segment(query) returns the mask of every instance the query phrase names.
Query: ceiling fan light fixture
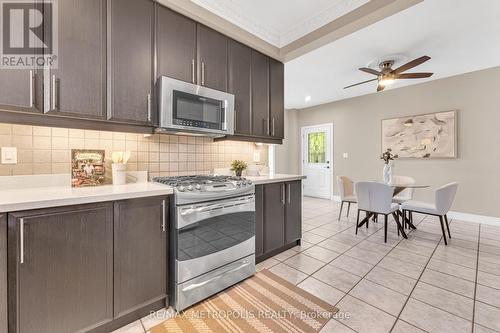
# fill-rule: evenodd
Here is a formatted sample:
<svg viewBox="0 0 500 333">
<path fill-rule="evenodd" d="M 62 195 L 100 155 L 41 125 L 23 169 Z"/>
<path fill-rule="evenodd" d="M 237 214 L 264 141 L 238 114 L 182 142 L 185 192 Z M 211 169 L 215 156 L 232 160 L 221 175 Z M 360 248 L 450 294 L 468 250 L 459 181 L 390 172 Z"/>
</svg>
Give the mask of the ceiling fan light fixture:
<svg viewBox="0 0 500 333">
<path fill-rule="evenodd" d="M 394 83 L 395 79 L 391 77 L 386 77 L 382 78 L 379 82 L 379 84 L 385 87 L 386 86 L 392 85 Z"/>
</svg>

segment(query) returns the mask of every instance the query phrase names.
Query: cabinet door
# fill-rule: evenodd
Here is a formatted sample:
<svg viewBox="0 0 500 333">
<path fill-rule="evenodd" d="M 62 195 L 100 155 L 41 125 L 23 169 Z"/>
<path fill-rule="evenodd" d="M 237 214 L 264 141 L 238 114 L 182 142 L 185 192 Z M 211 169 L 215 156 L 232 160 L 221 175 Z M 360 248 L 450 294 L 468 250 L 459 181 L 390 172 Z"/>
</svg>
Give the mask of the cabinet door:
<svg viewBox="0 0 500 333">
<path fill-rule="evenodd" d="M 235 125 L 234 132 L 237 134 L 251 134 L 251 111 L 250 113 L 251 101 L 251 49 L 244 45 L 233 40 L 229 40 L 228 45 L 228 92 L 229 92 L 235 95 Z"/>
<path fill-rule="evenodd" d="M 288 244 L 301 238 L 302 226 L 301 228 L 302 215 L 301 217 L 302 209 L 302 181 L 296 181 L 292 182 L 285 182 L 286 189 L 285 228 L 286 243 Z"/>
<path fill-rule="evenodd" d="M 106 0 L 65 0 L 58 2 L 58 37 L 59 41 L 58 56 L 58 65 L 56 69 L 51 69 L 45 78 L 46 96 L 45 111 L 77 117 L 101 119 L 105 117 L 106 91 Z"/>
<path fill-rule="evenodd" d="M 252 134 L 258 136 L 267 136 L 270 134 L 269 111 L 269 61 L 268 57 L 252 49 L 252 116 L 253 120 L 252 129 Z"/>
<path fill-rule="evenodd" d="M 8 110 L 34 112 L 42 113 L 43 108 L 43 89 L 42 85 L 43 81 L 42 71 L 33 69 L 8 69 L 0 68 L 0 109 Z"/>
<path fill-rule="evenodd" d="M 162 75 L 192 83 L 196 83 L 196 22 L 165 7 L 157 4 L 157 21 L 156 25 L 157 45 L 157 60 L 158 76 Z"/>
<path fill-rule="evenodd" d="M 260 256 L 260 255 L 264 254 L 264 211 L 263 213 L 264 206 L 263 199 L 264 201 L 263 192 L 263 185 L 256 185 L 255 188 L 255 202 L 256 218 L 255 241 L 256 239 L 255 253 L 256 257 Z"/>
<path fill-rule="evenodd" d="M 285 244 L 284 225 L 284 191 L 285 183 L 272 183 L 264 185 L 264 252 L 268 252 L 278 248 Z"/>
<path fill-rule="evenodd" d="M 109 0 L 110 8 L 110 38 L 108 50 L 109 54 L 109 66 L 111 90 L 110 102 L 108 106 L 108 119 L 130 123 L 148 124 L 152 121 L 153 99 L 152 93 L 153 47 L 154 3 L 150 0 Z"/>
<path fill-rule="evenodd" d="M 8 222 L 9 270 L 9 332 L 29 333 L 82 332 L 111 321 L 113 317 L 112 308 L 113 284 L 113 215 L 112 204 L 106 203 L 31 211 L 9 214 Z"/>
<path fill-rule="evenodd" d="M 227 91 L 227 44 L 228 38 L 218 32 L 198 23 L 197 28 L 198 62 L 198 84 L 214 89 L 222 91 Z"/>
<path fill-rule="evenodd" d="M 271 136 L 275 138 L 284 139 L 284 64 L 280 62 L 273 59 L 270 59 L 270 106 Z"/>
<path fill-rule="evenodd" d="M 115 241 L 114 248 L 115 255 L 114 260 L 114 311 L 115 317 L 124 315 L 166 297 L 167 283 L 167 226 L 168 210 L 166 197 L 155 197 L 153 198 L 142 198 L 115 202 L 114 207 L 114 237 Z"/>
</svg>

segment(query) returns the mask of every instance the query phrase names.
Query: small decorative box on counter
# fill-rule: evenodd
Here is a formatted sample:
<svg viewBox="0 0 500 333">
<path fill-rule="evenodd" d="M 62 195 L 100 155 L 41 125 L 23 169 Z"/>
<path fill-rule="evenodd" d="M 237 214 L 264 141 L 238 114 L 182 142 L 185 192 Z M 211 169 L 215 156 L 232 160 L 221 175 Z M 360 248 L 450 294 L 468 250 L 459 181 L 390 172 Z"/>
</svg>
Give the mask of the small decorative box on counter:
<svg viewBox="0 0 500 333">
<path fill-rule="evenodd" d="M 103 185 L 105 178 L 105 167 L 104 163 L 105 159 L 105 150 L 90 150 L 74 149 L 71 151 L 72 159 L 72 178 L 71 182 L 73 187 L 94 186 Z"/>
</svg>

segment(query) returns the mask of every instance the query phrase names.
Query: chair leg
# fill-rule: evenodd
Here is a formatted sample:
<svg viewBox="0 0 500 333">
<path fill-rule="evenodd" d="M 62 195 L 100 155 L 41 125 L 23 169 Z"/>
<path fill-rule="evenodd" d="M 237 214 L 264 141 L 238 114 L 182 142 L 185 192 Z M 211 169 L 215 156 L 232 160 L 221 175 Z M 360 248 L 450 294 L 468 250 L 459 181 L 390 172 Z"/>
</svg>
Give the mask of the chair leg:
<svg viewBox="0 0 500 333">
<path fill-rule="evenodd" d="M 344 202 L 343 200 L 341 203 L 340 213 L 339 211 L 338 221 L 340 221 L 342 211 Z"/>
<path fill-rule="evenodd" d="M 413 223 L 413 213 L 414 212 L 410 211 L 410 216 L 409 220 L 412 225 Z"/>
<path fill-rule="evenodd" d="M 387 243 L 387 234 L 388 224 L 387 226 L 388 222 L 388 215 L 384 215 L 384 242 Z"/>
<path fill-rule="evenodd" d="M 398 217 L 399 211 L 392 213 L 393 216 L 396 222 L 397 229 L 397 233 L 398 237 L 400 236 L 399 223 L 399 219 Z"/>
<path fill-rule="evenodd" d="M 444 215 L 444 219 L 446 224 L 446 226 L 448 233 L 449 238 L 451 238 L 450 230 L 449 228 L 449 224 L 448 220 L 447 215 Z"/>
<path fill-rule="evenodd" d="M 442 229 L 442 233 L 445 245 L 447 245 L 447 241 L 445 232 L 444 227 L 444 221 L 443 216 L 439 216 L 441 228 Z"/>
<path fill-rule="evenodd" d="M 351 202 L 348 202 L 348 206 L 347 213 L 346 217 L 348 218 L 349 217 L 349 213 L 351 204 Z"/>
<path fill-rule="evenodd" d="M 357 235 L 359 224 L 360 211 L 358 208 L 357 215 L 356 226 L 356 230 L 355 234 Z"/>
</svg>

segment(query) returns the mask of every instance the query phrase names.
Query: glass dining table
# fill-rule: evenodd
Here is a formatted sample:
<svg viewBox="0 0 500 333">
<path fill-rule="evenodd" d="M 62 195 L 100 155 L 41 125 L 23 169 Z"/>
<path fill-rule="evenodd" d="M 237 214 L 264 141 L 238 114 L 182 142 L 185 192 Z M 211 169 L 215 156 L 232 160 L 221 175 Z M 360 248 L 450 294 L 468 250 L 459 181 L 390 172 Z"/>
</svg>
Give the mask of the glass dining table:
<svg viewBox="0 0 500 333">
<path fill-rule="evenodd" d="M 390 186 L 394 188 L 393 198 L 399 194 L 406 189 L 421 189 L 431 187 L 425 184 L 411 183 L 391 183 Z M 403 227 L 403 225 L 407 225 L 412 229 L 416 229 L 411 218 L 406 216 L 400 210 L 396 210 L 396 215 L 400 218 L 403 224 L 401 224 L 396 218 L 396 222 L 398 226 L 399 231 L 406 240 L 408 238 L 406 233 Z M 370 218 L 376 219 L 377 214 L 371 212 L 367 212 L 367 214 L 363 220 L 359 224 L 358 228 L 362 226 L 366 223 L 369 223 Z"/>
</svg>

